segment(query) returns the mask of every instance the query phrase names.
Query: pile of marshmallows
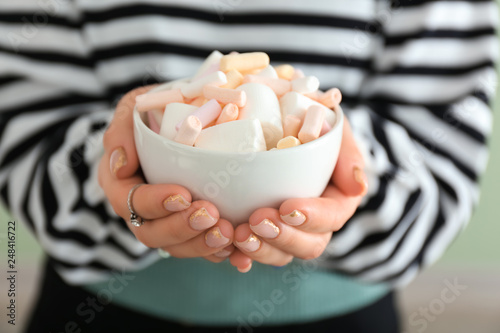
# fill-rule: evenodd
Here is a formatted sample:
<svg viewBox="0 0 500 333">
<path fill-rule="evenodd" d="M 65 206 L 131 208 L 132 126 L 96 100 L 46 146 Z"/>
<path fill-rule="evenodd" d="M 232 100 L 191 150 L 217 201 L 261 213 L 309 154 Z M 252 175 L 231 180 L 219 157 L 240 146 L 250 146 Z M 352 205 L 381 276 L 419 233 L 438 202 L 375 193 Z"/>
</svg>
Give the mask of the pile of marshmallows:
<svg viewBox="0 0 500 333">
<path fill-rule="evenodd" d="M 150 129 L 171 140 L 187 145 L 212 150 L 228 152 L 253 152 L 294 147 L 316 139 L 330 130 L 336 121 L 335 109 L 341 101 L 341 93 L 336 87 L 325 92 L 319 91 L 319 80 L 313 76 L 305 76 L 302 71 L 289 65 L 271 66 L 269 56 L 263 52 L 223 54 L 215 50 L 204 62 L 195 76 L 189 81 L 175 82 L 170 89 L 136 96 L 136 107 L 139 112 L 146 112 Z"/>
</svg>

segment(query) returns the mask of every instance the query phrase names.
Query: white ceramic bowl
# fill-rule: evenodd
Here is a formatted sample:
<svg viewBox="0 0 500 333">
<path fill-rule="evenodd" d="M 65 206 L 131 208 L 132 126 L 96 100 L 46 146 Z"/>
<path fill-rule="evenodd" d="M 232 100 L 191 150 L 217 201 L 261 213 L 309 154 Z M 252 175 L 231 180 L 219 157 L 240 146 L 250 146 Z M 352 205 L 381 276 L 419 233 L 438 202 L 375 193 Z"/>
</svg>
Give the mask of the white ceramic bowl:
<svg viewBox="0 0 500 333">
<path fill-rule="evenodd" d="M 136 146 L 141 166 L 146 179 L 150 184 L 166 183 L 182 185 L 192 192 L 193 200 L 204 199 L 210 201 L 218 208 L 221 216 L 236 225 L 246 222 L 253 211 L 263 207 L 278 207 L 286 199 L 298 197 L 319 197 L 329 182 L 337 160 L 341 142 L 343 123 L 343 113 L 340 107 L 335 110 L 337 114 L 337 120 L 330 132 L 315 140 L 296 147 L 278 150 L 259 152 L 231 153 L 212 151 L 183 145 L 156 134 L 144 123 L 143 116 L 134 108 L 134 133 Z M 153 91 L 169 89 L 173 82 L 156 87 Z"/>
</svg>

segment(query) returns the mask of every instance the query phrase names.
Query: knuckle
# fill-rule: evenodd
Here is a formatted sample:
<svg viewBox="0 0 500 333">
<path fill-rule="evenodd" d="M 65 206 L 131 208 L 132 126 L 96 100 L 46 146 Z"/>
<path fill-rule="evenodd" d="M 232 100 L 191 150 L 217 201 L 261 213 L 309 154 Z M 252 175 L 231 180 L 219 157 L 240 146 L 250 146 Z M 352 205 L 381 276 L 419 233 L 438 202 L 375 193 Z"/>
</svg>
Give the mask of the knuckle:
<svg viewBox="0 0 500 333">
<path fill-rule="evenodd" d="M 275 266 L 282 267 L 287 265 L 292 261 L 294 257 L 290 255 L 289 255 L 278 261 L 275 265 Z"/>
<path fill-rule="evenodd" d="M 309 247 L 307 252 L 306 252 L 304 257 L 303 257 L 300 259 L 309 260 L 316 259 L 321 256 L 324 251 L 325 247 L 323 244 L 318 243 L 313 246 Z"/>
<path fill-rule="evenodd" d="M 147 237 L 147 236 L 140 232 L 136 232 L 135 235 L 138 240 L 144 245 L 149 248 L 156 248 L 155 244 L 151 241 L 151 238 Z"/>
</svg>

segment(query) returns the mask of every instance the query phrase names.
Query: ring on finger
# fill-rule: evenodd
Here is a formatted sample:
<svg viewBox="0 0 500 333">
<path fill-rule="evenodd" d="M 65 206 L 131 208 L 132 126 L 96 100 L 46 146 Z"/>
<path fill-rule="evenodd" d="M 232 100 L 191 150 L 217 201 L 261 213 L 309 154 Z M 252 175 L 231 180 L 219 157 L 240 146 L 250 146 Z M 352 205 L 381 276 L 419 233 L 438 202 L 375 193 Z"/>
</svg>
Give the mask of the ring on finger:
<svg viewBox="0 0 500 333">
<path fill-rule="evenodd" d="M 143 225 L 145 221 L 145 219 L 144 219 L 135 212 L 132 201 L 133 201 L 133 195 L 136 190 L 141 186 L 145 184 L 137 184 L 132 187 L 128 194 L 127 203 L 128 208 L 131 214 L 130 217 L 130 223 L 136 227 L 139 227 Z"/>
</svg>

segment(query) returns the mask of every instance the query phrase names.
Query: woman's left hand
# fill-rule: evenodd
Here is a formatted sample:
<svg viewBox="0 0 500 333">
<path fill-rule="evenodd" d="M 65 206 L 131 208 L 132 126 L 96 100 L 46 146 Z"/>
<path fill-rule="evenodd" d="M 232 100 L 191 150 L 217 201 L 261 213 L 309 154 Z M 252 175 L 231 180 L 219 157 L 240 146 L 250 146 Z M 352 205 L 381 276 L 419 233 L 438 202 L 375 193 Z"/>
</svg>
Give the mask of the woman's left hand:
<svg viewBox="0 0 500 333">
<path fill-rule="evenodd" d="M 321 197 L 315 198 L 289 199 L 282 203 L 279 209 L 269 208 L 262 208 L 257 210 L 250 216 L 249 223 L 245 223 L 237 227 L 234 234 L 234 244 L 238 250 L 234 251 L 230 258 L 231 264 L 238 268 L 240 272 L 247 272 L 251 267 L 252 260 L 275 266 L 282 266 L 288 264 L 293 258 L 312 259 L 319 257 L 324 251 L 330 240 L 333 232 L 338 231 L 350 218 L 355 212 L 367 190 L 367 184 L 366 177 L 363 171 L 364 164 L 363 159 L 354 139 L 347 118 L 344 122 L 342 143 L 337 164 L 332 177 L 332 182 L 327 187 Z"/>
</svg>

